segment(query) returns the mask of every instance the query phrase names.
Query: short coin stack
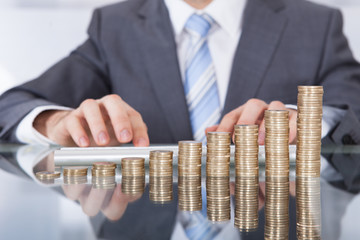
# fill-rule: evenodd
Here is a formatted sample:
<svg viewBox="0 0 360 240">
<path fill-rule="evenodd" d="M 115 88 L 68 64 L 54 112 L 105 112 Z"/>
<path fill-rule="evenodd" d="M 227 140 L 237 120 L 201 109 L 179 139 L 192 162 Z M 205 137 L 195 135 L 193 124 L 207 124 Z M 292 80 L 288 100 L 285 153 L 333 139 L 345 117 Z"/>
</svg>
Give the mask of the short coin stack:
<svg viewBox="0 0 360 240">
<path fill-rule="evenodd" d="M 296 177 L 296 207 L 297 229 L 297 239 L 321 239 L 321 217 L 320 178 L 302 177 Z"/>
<path fill-rule="evenodd" d="M 141 194 L 144 192 L 145 184 L 145 159 L 140 157 L 129 157 L 127 158 L 123 158 L 121 161 L 122 183 L 122 191 L 123 193 L 132 195 L 137 194 Z"/>
<path fill-rule="evenodd" d="M 207 151 L 206 174 L 207 175 L 206 182 L 207 204 L 207 215 L 209 220 L 214 221 L 226 221 L 230 219 L 230 196 L 229 179 L 230 157 L 230 153 L 231 133 L 227 132 L 209 132 L 207 135 Z"/>
<path fill-rule="evenodd" d="M 64 184 L 85 184 L 87 181 L 87 177 L 88 167 L 76 166 L 72 167 L 64 167 L 63 170 L 63 176 Z"/>
<path fill-rule="evenodd" d="M 235 214 L 234 225 L 242 231 L 245 232 L 255 231 L 258 227 L 258 207 L 259 203 L 258 196 L 259 187 L 258 180 L 258 176 L 248 177 L 236 176 L 235 183 Z"/>
<path fill-rule="evenodd" d="M 179 209 L 183 211 L 200 211 L 202 208 L 201 182 L 201 176 L 195 177 L 189 177 L 179 176 L 178 181 L 178 193 Z"/>
<path fill-rule="evenodd" d="M 93 188 L 98 189 L 103 189 L 110 190 L 115 188 L 116 184 L 115 176 L 116 174 L 116 164 L 112 162 L 97 162 L 93 164 L 92 171 L 92 176 L 93 176 L 92 180 Z"/>
<path fill-rule="evenodd" d="M 41 182 L 47 184 L 52 184 L 56 178 L 60 178 L 61 174 L 60 172 L 54 171 L 41 171 L 36 173 L 36 178 Z"/>
<path fill-rule="evenodd" d="M 288 239 L 289 227 L 289 177 L 266 177 L 265 208 L 265 239 Z"/>
<path fill-rule="evenodd" d="M 92 171 L 92 176 L 95 177 L 111 177 L 116 175 L 116 164 L 112 162 L 97 162 L 93 164 Z"/>
<path fill-rule="evenodd" d="M 235 160 L 236 176 L 243 176 L 241 177 L 250 176 L 248 177 L 258 176 L 259 167 L 258 162 L 258 125 L 236 125 L 234 129 L 235 139 Z"/>
<path fill-rule="evenodd" d="M 200 211 L 202 208 L 201 181 L 201 170 L 202 148 L 202 142 L 196 141 L 179 141 L 178 145 L 179 149 L 178 156 L 178 187 L 179 209 L 183 211 Z"/>
<path fill-rule="evenodd" d="M 298 86 L 298 103 L 297 126 L 297 138 L 296 171 L 297 176 L 306 177 L 320 177 L 320 164 L 321 142 L 322 116 L 323 86 Z"/>
<path fill-rule="evenodd" d="M 279 176 L 284 177 L 289 176 L 289 112 L 285 110 L 265 110 L 265 139 L 266 169 L 266 176 L 273 177 Z"/>
<path fill-rule="evenodd" d="M 197 177 L 201 176 L 201 170 L 202 148 L 202 142 L 196 141 L 179 141 L 178 146 L 179 149 L 178 154 L 178 174 L 179 176 L 190 177 Z"/>
<path fill-rule="evenodd" d="M 154 151 L 150 151 L 149 162 L 149 169 L 150 173 L 149 186 L 150 184 L 149 196 L 150 200 L 154 202 L 163 203 L 171 201 L 173 198 L 173 189 L 172 191 L 173 181 L 172 177 L 173 175 L 173 151 L 166 151 L 156 150 Z"/>
</svg>

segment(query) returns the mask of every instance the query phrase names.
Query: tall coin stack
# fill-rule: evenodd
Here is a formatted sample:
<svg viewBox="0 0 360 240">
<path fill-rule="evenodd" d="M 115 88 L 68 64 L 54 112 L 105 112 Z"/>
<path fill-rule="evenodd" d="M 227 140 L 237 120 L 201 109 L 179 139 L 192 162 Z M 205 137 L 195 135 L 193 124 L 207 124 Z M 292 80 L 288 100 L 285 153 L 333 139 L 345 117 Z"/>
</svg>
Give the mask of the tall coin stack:
<svg viewBox="0 0 360 240">
<path fill-rule="evenodd" d="M 150 200 L 157 203 L 163 203 L 171 201 L 173 198 L 173 192 L 172 188 L 173 182 L 172 176 L 173 176 L 173 151 L 166 151 L 156 150 L 154 151 L 150 151 L 149 162 L 149 170 L 150 174 L 149 185 L 150 185 L 149 196 Z"/>
<path fill-rule="evenodd" d="M 258 208 L 259 204 L 258 195 L 259 189 L 258 176 L 250 177 L 236 176 L 235 183 L 235 202 L 236 200 L 235 209 L 235 214 L 234 225 L 242 231 L 245 232 L 255 231 L 258 227 Z"/>
<path fill-rule="evenodd" d="M 258 157 L 258 125 L 236 125 L 234 129 L 235 139 L 235 162 L 236 176 L 240 176 L 244 177 L 247 176 L 251 177 L 258 176 L 259 172 Z"/>
<path fill-rule="evenodd" d="M 124 158 L 121 160 L 122 180 L 122 192 L 126 194 L 134 195 L 137 194 L 141 194 L 144 192 L 145 184 L 145 160 L 144 158 L 134 157 L 127 157 L 129 158 Z"/>
<path fill-rule="evenodd" d="M 92 171 L 92 176 L 93 176 L 92 180 L 93 188 L 98 189 L 105 189 L 107 190 L 114 189 L 116 185 L 116 181 L 115 177 L 116 173 L 116 164 L 112 162 L 97 162 L 93 164 Z"/>
<path fill-rule="evenodd" d="M 321 239 L 321 213 L 320 182 L 320 178 L 304 177 L 296 177 L 296 207 L 297 229 L 297 239 Z"/>
<path fill-rule="evenodd" d="M 298 104 L 297 127 L 297 138 L 296 171 L 297 176 L 306 177 L 320 177 L 320 165 L 321 143 L 322 115 L 323 86 L 298 86 Z"/>
<path fill-rule="evenodd" d="M 285 110 L 265 110 L 265 136 L 266 172 L 266 176 L 273 177 L 279 176 L 284 177 L 289 176 L 289 112 Z"/>
<path fill-rule="evenodd" d="M 288 239 L 289 231 L 289 177 L 266 177 L 265 188 L 265 239 L 269 240 L 276 239 Z"/>
<path fill-rule="evenodd" d="M 209 132 L 207 135 L 207 153 L 206 172 L 207 176 L 206 181 L 207 207 L 207 215 L 209 220 L 214 221 L 226 221 L 230 219 L 230 196 L 229 179 L 230 157 L 230 153 L 231 133 L 227 132 Z"/>
<path fill-rule="evenodd" d="M 196 141 L 179 141 L 178 145 L 179 149 L 178 156 L 178 189 L 179 205 L 179 209 L 183 211 L 200 211 L 202 208 L 201 181 L 201 169 L 202 147 L 202 142 Z"/>
</svg>

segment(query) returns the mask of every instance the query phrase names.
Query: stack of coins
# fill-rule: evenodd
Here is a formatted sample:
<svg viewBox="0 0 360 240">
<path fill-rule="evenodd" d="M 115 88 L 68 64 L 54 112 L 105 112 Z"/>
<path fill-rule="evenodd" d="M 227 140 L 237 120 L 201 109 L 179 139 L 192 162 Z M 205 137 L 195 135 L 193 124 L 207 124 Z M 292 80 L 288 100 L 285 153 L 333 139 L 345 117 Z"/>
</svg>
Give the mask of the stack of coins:
<svg viewBox="0 0 360 240">
<path fill-rule="evenodd" d="M 201 176 L 201 169 L 202 147 L 202 142 L 196 141 L 179 141 L 178 146 L 179 149 L 178 154 L 178 174 L 179 176 L 190 177 L 197 177 Z"/>
<path fill-rule="evenodd" d="M 144 192 L 145 184 L 145 159 L 143 158 L 134 157 L 130 157 L 128 158 L 124 158 L 121 160 L 122 176 L 122 191 L 123 193 L 132 195 L 141 194 Z"/>
<path fill-rule="evenodd" d="M 151 201 L 158 203 L 163 203 L 171 201 L 173 198 L 173 191 L 172 189 L 173 181 L 172 177 L 173 173 L 173 151 L 166 151 L 156 150 L 154 151 L 150 151 L 149 162 L 149 168 L 150 176 L 149 183 L 150 187 L 149 192 L 149 197 Z"/>
<path fill-rule="evenodd" d="M 92 172 L 92 176 L 95 177 L 112 177 L 116 175 L 116 171 L 115 173 L 116 167 L 117 167 L 115 163 L 111 162 L 97 162 L 93 164 Z"/>
<path fill-rule="evenodd" d="M 297 228 L 297 239 L 321 239 L 321 215 L 320 182 L 320 178 L 302 177 L 296 177 L 296 206 Z"/>
<path fill-rule="evenodd" d="M 265 110 L 265 139 L 266 169 L 266 176 L 273 177 L 278 176 L 285 177 L 289 176 L 289 112 L 285 110 Z"/>
<path fill-rule="evenodd" d="M 54 179 L 59 178 L 60 178 L 61 174 L 60 172 L 55 171 L 40 171 L 42 172 L 38 172 L 35 174 L 37 179 L 41 182 L 46 184 L 50 184 L 54 183 Z"/>
<path fill-rule="evenodd" d="M 259 202 L 258 197 L 259 185 L 257 176 L 253 177 L 245 177 L 237 176 L 235 180 L 235 214 L 234 225 L 242 231 L 245 232 L 255 231 L 258 227 L 258 210 Z"/>
<path fill-rule="evenodd" d="M 179 205 L 179 209 L 183 211 L 200 211 L 202 208 L 201 182 L 201 176 L 195 177 L 189 177 L 179 176 L 178 181 L 178 191 Z"/>
<path fill-rule="evenodd" d="M 288 239 L 289 227 L 289 177 L 266 177 L 265 202 L 265 239 Z"/>
<path fill-rule="evenodd" d="M 229 177 L 230 159 L 230 153 L 231 133 L 227 132 L 207 132 L 207 151 L 206 174 L 207 176 L 216 177 Z"/>
<path fill-rule="evenodd" d="M 85 184 L 87 181 L 87 177 L 88 167 L 82 166 L 84 167 L 79 166 L 76 166 L 72 167 L 64 167 L 63 170 L 63 176 L 64 184 Z"/>
<path fill-rule="evenodd" d="M 206 181 L 207 206 L 207 216 L 210 221 L 225 221 L 230 220 L 230 209 L 231 211 L 230 202 L 230 194 L 229 181 L 229 177 L 217 177 L 207 176 Z"/>
<path fill-rule="evenodd" d="M 160 177 L 171 176 L 172 178 L 173 172 L 173 152 L 171 151 L 153 150 L 155 151 L 150 151 L 149 162 L 149 167 L 150 177 Z"/>
<path fill-rule="evenodd" d="M 297 143 L 296 166 L 296 172 L 297 176 L 308 177 L 320 177 L 320 162 L 321 144 L 322 114 L 323 86 L 298 86 L 298 104 L 297 127 Z"/>
<path fill-rule="evenodd" d="M 235 139 L 235 162 L 236 176 L 250 176 L 248 177 L 258 176 L 259 172 L 258 157 L 258 125 L 236 125 L 234 129 Z"/>
</svg>

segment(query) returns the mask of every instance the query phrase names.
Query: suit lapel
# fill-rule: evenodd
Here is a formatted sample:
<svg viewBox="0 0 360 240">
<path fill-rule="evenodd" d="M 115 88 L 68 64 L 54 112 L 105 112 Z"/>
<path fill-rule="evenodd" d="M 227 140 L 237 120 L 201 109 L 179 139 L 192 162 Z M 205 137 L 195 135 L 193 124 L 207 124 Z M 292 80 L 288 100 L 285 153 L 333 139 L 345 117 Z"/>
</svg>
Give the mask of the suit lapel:
<svg viewBox="0 0 360 240">
<path fill-rule="evenodd" d="M 244 13 L 244 21 L 242 33 L 233 63 L 231 75 L 223 115 L 239 106 L 243 104 L 249 99 L 257 96 L 257 92 L 263 80 L 272 58 L 275 52 L 287 21 L 286 17 L 278 13 L 284 6 L 281 0 L 273 0 L 269 1 L 261 0 L 249 0 Z"/>
<path fill-rule="evenodd" d="M 144 59 L 145 69 L 148 73 L 148 77 L 151 82 L 159 104 L 163 110 L 163 114 L 167 121 L 172 134 L 175 141 L 186 139 L 192 139 L 192 134 L 188 110 L 183 87 L 177 56 L 175 40 L 167 9 L 162 0 L 146 0 L 138 13 L 143 20 L 143 25 L 145 34 L 139 40 Z"/>
</svg>

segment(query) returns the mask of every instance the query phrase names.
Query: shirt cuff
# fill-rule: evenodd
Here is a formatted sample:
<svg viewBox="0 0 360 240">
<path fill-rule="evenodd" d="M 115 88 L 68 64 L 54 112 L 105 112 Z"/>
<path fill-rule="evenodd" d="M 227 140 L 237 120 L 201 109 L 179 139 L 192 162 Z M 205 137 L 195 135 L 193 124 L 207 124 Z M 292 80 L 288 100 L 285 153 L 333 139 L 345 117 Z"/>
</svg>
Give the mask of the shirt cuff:
<svg viewBox="0 0 360 240">
<path fill-rule="evenodd" d="M 25 116 L 19 124 L 16 130 L 16 136 L 18 140 L 22 143 L 29 144 L 34 144 L 32 145 L 38 144 L 46 146 L 55 145 L 59 145 L 57 144 L 46 137 L 39 132 L 33 127 L 33 123 L 36 117 L 41 113 L 45 111 L 52 110 L 72 110 L 71 108 L 53 105 L 48 105 L 46 106 L 41 106 L 37 107 L 30 112 L 30 113 Z"/>
<path fill-rule="evenodd" d="M 346 112 L 346 110 L 341 109 L 333 107 L 327 106 L 323 106 L 323 110 L 322 127 L 322 135 L 321 137 L 323 138 L 339 123 L 344 116 Z M 289 109 L 297 110 L 297 105 L 287 104 L 284 106 Z"/>
</svg>

